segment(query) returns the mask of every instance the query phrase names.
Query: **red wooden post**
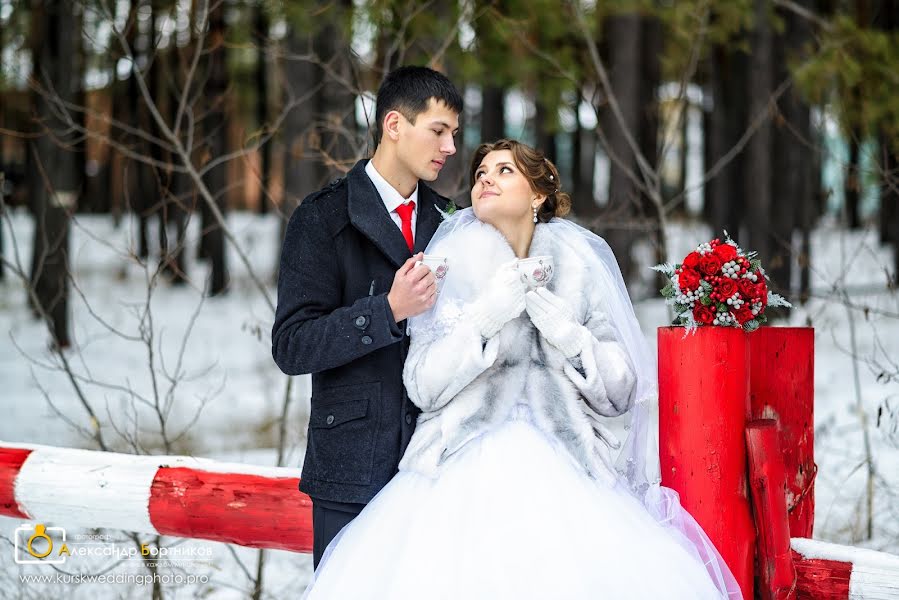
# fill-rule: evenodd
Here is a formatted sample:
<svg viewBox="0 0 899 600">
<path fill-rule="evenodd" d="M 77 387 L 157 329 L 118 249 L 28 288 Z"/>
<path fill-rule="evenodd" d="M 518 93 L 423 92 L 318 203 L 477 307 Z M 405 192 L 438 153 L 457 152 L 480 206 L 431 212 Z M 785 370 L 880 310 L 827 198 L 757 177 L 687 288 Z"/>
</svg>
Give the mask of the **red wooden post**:
<svg viewBox="0 0 899 600">
<path fill-rule="evenodd" d="M 780 437 L 780 446 L 783 453 L 787 487 L 786 492 L 791 537 L 812 538 L 814 512 L 814 481 L 816 470 L 814 459 L 814 425 L 813 412 L 814 390 L 814 329 L 809 327 L 763 327 L 748 335 L 750 350 L 750 398 L 752 419 L 773 418 L 777 420 Z"/>
<path fill-rule="evenodd" d="M 753 510 L 757 533 L 759 584 L 759 595 L 762 600 L 785 600 L 795 598 L 795 570 L 792 562 L 790 537 L 785 496 L 784 467 L 778 440 L 777 422 L 771 418 L 749 422 L 746 431 L 746 438 L 749 461 L 749 471 Z"/>
<path fill-rule="evenodd" d="M 744 598 L 753 599 L 755 531 L 751 516 L 746 475 L 746 448 L 744 438 L 749 409 L 749 361 L 747 335 L 739 328 L 702 327 L 685 337 L 682 327 L 663 327 L 658 330 L 660 460 L 663 484 L 677 491 L 683 505 L 704 529 L 730 568 L 741 587 Z"/>
</svg>

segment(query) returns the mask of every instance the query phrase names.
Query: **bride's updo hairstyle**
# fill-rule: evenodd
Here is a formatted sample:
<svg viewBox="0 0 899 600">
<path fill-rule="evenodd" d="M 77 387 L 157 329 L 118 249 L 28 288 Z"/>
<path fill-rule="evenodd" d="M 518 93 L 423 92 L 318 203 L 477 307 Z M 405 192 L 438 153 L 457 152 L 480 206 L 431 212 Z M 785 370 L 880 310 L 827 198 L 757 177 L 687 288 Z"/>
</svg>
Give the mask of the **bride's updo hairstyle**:
<svg viewBox="0 0 899 600">
<path fill-rule="evenodd" d="M 530 184 L 531 189 L 537 194 L 546 196 L 546 200 L 538 208 L 538 221 L 545 223 L 554 217 L 563 217 L 569 213 L 571 205 L 571 200 L 569 195 L 561 190 L 560 176 L 557 167 L 539 151 L 517 140 L 503 139 L 490 144 L 483 144 L 478 147 L 473 155 L 470 170 L 470 186 L 474 186 L 476 173 L 484 157 L 492 151 L 510 150 L 515 164 Z"/>
</svg>

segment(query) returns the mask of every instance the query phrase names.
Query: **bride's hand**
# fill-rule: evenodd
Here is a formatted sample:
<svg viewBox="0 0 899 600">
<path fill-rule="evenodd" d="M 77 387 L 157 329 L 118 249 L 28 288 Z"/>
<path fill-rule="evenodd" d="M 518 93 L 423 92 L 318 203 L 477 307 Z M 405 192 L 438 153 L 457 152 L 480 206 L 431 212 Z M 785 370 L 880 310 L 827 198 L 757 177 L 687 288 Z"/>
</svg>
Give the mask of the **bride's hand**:
<svg viewBox="0 0 899 600">
<path fill-rule="evenodd" d="M 541 287 L 529 292 L 525 295 L 526 309 L 534 325 L 540 332 L 547 342 L 561 351 L 566 358 L 571 358 L 580 354 L 590 334 L 586 329 L 576 321 L 573 311 L 564 299 Z"/>
<path fill-rule="evenodd" d="M 509 321 L 519 316 L 525 310 L 525 297 L 526 285 L 522 282 L 517 267 L 517 258 L 500 266 L 487 288 L 475 301 L 471 303 L 469 315 L 484 339 L 488 339 L 492 337 Z"/>
</svg>

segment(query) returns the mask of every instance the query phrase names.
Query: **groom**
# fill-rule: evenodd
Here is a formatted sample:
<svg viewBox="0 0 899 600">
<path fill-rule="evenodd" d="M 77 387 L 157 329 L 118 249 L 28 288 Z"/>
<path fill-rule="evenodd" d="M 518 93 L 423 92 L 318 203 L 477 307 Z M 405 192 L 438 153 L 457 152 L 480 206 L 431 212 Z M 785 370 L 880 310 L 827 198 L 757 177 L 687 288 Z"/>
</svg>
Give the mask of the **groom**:
<svg viewBox="0 0 899 600">
<path fill-rule="evenodd" d="M 304 199 L 290 218 L 282 248 L 276 314 L 272 334 L 272 355 L 281 370 L 290 375 L 312 373 L 312 398 L 305 459 L 299 488 L 313 499 L 313 557 L 316 568 L 328 543 L 395 474 L 400 459 L 412 435 L 419 410 L 410 401 L 403 386 L 402 371 L 408 348 L 405 320 L 432 307 L 437 284 L 430 269 L 414 267 L 442 219 L 439 212 L 451 203 L 421 182 L 435 180 L 448 157 L 456 152 L 454 137 L 458 129 L 463 98 L 444 75 L 424 67 L 405 66 L 388 73 L 378 92 L 376 102 L 376 150 L 371 160 L 360 160 L 345 177 Z"/>
</svg>

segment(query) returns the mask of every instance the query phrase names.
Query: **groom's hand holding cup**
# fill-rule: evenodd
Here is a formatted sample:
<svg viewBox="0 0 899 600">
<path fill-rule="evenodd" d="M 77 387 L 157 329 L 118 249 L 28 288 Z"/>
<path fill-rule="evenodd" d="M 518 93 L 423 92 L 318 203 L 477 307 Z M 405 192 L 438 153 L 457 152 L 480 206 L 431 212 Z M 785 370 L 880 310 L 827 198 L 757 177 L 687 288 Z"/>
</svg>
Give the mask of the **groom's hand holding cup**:
<svg viewBox="0 0 899 600">
<path fill-rule="evenodd" d="M 394 280 L 387 297 L 388 302 L 393 313 L 394 319 L 397 323 L 411 317 L 422 313 L 431 308 L 436 301 L 437 281 L 433 271 L 429 268 L 416 268 L 417 264 L 424 259 L 424 253 L 420 252 L 406 261 L 395 274 Z"/>
</svg>

